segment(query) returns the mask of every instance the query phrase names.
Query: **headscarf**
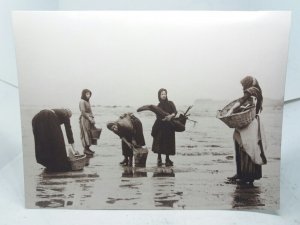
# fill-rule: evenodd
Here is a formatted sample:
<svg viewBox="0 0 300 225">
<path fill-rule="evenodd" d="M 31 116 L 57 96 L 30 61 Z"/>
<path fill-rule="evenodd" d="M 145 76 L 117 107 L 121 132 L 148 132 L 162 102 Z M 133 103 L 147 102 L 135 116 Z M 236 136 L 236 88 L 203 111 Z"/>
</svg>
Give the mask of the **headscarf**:
<svg viewBox="0 0 300 225">
<path fill-rule="evenodd" d="M 256 110 L 257 113 L 261 111 L 262 111 L 262 106 L 263 100 L 262 91 L 260 86 L 258 82 L 254 77 L 250 76 L 245 76 L 241 81 L 241 83 L 243 87 L 244 92 L 247 92 L 256 97 L 258 101 L 257 103 Z"/>
<path fill-rule="evenodd" d="M 160 97 L 160 96 L 163 91 L 165 91 L 167 95 L 167 90 L 163 88 L 161 88 L 158 92 L 158 96 L 159 102 L 158 107 L 159 107 L 164 111 L 171 114 L 171 113 L 175 113 L 175 114 L 177 113 L 176 108 L 173 102 L 168 100 L 167 96 L 165 100 L 162 100 Z"/>
<path fill-rule="evenodd" d="M 252 85 L 253 87 L 254 79 L 252 76 L 247 76 L 245 77 L 240 81 L 242 85 L 244 90 L 245 90 L 251 87 Z"/>
<path fill-rule="evenodd" d="M 260 93 L 261 91 L 261 89 L 258 82 L 254 77 L 250 76 L 248 76 L 244 77 L 241 81 L 241 85 L 242 83 L 243 89 L 244 91 L 249 88 L 251 87 L 255 87 L 259 89 Z"/>
<path fill-rule="evenodd" d="M 168 102 L 168 100 L 167 96 L 165 100 L 160 99 L 162 98 L 160 97 L 162 92 L 165 91 L 167 95 L 167 90 L 165 88 L 161 88 L 158 92 L 158 99 L 160 103 L 164 102 Z"/>
<path fill-rule="evenodd" d="M 85 90 L 82 90 L 81 100 L 82 99 L 88 102 L 89 102 L 89 100 L 86 96 L 86 93 L 90 93 L 91 97 L 92 96 L 92 92 L 88 89 L 83 89 Z"/>
</svg>

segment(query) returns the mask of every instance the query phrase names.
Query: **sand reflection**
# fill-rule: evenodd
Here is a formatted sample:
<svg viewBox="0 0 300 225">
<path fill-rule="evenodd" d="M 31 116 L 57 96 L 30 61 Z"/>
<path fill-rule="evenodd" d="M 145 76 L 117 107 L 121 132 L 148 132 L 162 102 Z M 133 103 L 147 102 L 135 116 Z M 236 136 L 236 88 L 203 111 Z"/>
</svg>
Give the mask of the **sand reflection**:
<svg viewBox="0 0 300 225">
<path fill-rule="evenodd" d="M 183 192 L 179 191 L 176 191 L 176 186 L 175 173 L 172 167 L 156 167 L 153 173 L 153 182 L 155 194 L 154 195 L 154 203 L 155 207 L 162 208 L 179 208 L 178 204 L 183 198 L 182 199 Z"/>
<path fill-rule="evenodd" d="M 75 171 L 67 172 L 48 172 L 45 170 L 37 177 L 36 196 L 36 201 L 35 205 L 38 207 L 45 208 L 49 207 L 53 208 L 66 207 L 71 207 L 74 205 L 80 205 L 84 203 L 86 198 L 91 198 L 93 191 L 93 182 L 100 176 L 97 174 L 87 174 L 82 171 L 74 172 Z"/>
<path fill-rule="evenodd" d="M 253 208 L 251 209 L 259 208 L 262 206 L 266 206 L 261 198 L 261 194 L 262 192 L 260 187 L 258 186 L 251 185 L 245 184 L 239 184 L 241 185 L 237 185 L 233 194 L 232 208 L 240 209 L 245 208 Z"/>
<path fill-rule="evenodd" d="M 120 176 L 125 177 L 129 177 L 127 178 L 134 177 L 147 177 L 147 171 L 145 171 L 145 169 L 141 167 L 124 167 L 123 170 L 122 175 Z"/>
</svg>

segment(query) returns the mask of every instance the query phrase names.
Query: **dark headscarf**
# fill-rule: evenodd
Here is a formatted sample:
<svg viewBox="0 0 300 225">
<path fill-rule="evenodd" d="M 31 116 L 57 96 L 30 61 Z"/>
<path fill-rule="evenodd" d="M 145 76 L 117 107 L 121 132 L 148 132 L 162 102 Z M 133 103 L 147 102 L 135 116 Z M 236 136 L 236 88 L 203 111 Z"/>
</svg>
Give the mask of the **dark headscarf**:
<svg viewBox="0 0 300 225">
<path fill-rule="evenodd" d="M 248 76 L 244 77 L 241 81 L 241 85 L 242 83 L 243 89 L 244 91 L 251 87 L 255 87 L 259 89 L 260 92 L 262 92 L 262 91 L 257 80 L 253 77 L 251 76 Z"/>
<path fill-rule="evenodd" d="M 92 92 L 88 89 L 84 89 L 82 92 L 81 99 L 82 99 L 89 102 L 89 100 L 86 96 L 86 93 L 90 93 L 91 97 L 92 96 Z"/>
<path fill-rule="evenodd" d="M 173 102 L 168 100 L 168 98 L 167 98 L 164 100 L 161 99 L 160 96 L 163 91 L 165 91 L 167 95 L 167 90 L 163 88 L 161 88 L 158 92 L 158 96 L 159 102 L 158 107 L 159 107 L 166 112 L 172 114 L 170 113 L 175 113 L 175 114 L 177 113 L 176 108 Z"/>
<path fill-rule="evenodd" d="M 167 98 L 164 100 L 160 99 L 162 98 L 160 97 L 162 92 L 165 91 L 167 95 L 167 90 L 165 88 L 161 88 L 158 92 L 158 99 L 160 103 L 164 102 L 168 102 L 168 98 Z"/>
<path fill-rule="evenodd" d="M 263 100 L 262 91 L 260 86 L 258 82 L 254 77 L 250 76 L 247 76 L 241 80 L 241 85 L 242 83 L 244 93 L 246 93 L 246 92 L 256 97 L 258 101 L 257 104 L 256 109 L 256 113 L 258 113 L 263 110 L 262 106 Z"/>
</svg>

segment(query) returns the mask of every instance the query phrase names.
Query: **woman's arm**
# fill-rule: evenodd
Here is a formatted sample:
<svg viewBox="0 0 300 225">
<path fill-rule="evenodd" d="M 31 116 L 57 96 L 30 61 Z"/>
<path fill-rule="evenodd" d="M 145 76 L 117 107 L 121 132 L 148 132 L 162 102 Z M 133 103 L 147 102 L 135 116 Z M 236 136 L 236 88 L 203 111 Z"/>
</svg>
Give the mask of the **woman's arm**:
<svg viewBox="0 0 300 225">
<path fill-rule="evenodd" d="M 74 143 L 72 143 L 71 146 L 72 147 L 71 150 L 74 155 L 80 155 L 80 153 L 76 150 L 75 149 Z"/>
<path fill-rule="evenodd" d="M 95 124 L 95 122 L 93 116 L 90 115 L 92 114 L 86 113 L 86 106 L 84 101 L 80 101 L 79 106 L 81 113 L 81 115 L 87 119 L 93 124 Z"/>
<path fill-rule="evenodd" d="M 231 115 L 234 111 L 236 109 L 245 103 L 251 96 L 247 91 L 246 93 L 245 91 L 244 96 L 239 99 L 238 100 L 231 108 L 227 113 L 225 116 L 226 117 Z"/>
<path fill-rule="evenodd" d="M 166 117 L 161 120 L 163 121 L 169 121 L 177 115 L 174 113 L 171 114 L 167 115 Z"/>
<path fill-rule="evenodd" d="M 121 140 L 125 143 L 126 143 L 129 148 L 132 149 L 133 149 L 134 145 L 128 141 L 125 137 L 122 137 Z"/>
<path fill-rule="evenodd" d="M 170 105 L 172 109 L 172 113 L 168 115 L 163 119 L 161 120 L 165 121 L 169 121 L 176 116 L 177 112 L 175 104 L 171 101 L 169 101 Z"/>
<path fill-rule="evenodd" d="M 65 129 L 68 141 L 69 144 L 73 144 L 74 142 L 73 133 L 71 128 L 70 119 L 68 118 L 66 118 L 64 122 Z"/>
<path fill-rule="evenodd" d="M 172 110 L 173 113 L 171 114 L 174 114 L 175 117 L 177 114 L 177 110 L 175 105 L 171 100 L 170 103 Z"/>
<path fill-rule="evenodd" d="M 85 102 L 81 100 L 79 104 L 80 112 L 81 110 L 81 115 L 86 118 L 89 119 L 88 116 L 89 118 L 89 114 L 87 112 L 86 114 L 86 109 Z"/>
<path fill-rule="evenodd" d="M 231 115 L 235 109 L 239 107 L 241 105 L 239 101 L 238 100 L 226 114 L 225 117 L 227 117 Z"/>
</svg>

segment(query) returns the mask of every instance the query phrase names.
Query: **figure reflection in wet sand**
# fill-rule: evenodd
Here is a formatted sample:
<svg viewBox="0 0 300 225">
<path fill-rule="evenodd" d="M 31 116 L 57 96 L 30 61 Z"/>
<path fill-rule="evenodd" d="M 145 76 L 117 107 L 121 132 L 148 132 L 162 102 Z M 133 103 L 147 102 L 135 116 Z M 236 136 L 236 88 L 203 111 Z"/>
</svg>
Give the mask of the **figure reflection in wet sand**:
<svg viewBox="0 0 300 225">
<path fill-rule="evenodd" d="M 71 110 L 67 109 L 53 109 L 51 110 L 45 109 L 36 114 L 32 120 L 32 127 L 34 136 L 35 148 L 35 153 L 36 159 L 38 163 L 44 166 L 50 171 L 66 171 L 71 170 L 70 162 L 67 156 L 66 148 L 62 130 L 60 125 L 64 124 L 67 137 L 69 144 L 71 144 L 71 148 L 70 150 L 75 156 L 80 154 L 75 150 L 74 145 L 73 133 L 71 127 L 70 118 L 72 114 Z"/>
<path fill-rule="evenodd" d="M 183 192 L 181 191 L 176 191 L 175 188 L 175 174 L 173 169 L 169 167 L 157 167 L 154 172 L 153 175 L 153 181 L 155 193 L 154 199 L 155 207 L 161 207 L 166 208 L 164 207 L 173 208 L 182 208 L 186 207 L 182 204 L 183 196 Z"/>
<path fill-rule="evenodd" d="M 46 174 L 44 170 L 37 178 L 36 187 L 36 198 L 35 205 L 42 208 L 75 207 L 80 205 L 84 202 L 90 200 L 93 194 L 93 190 L 95 181 L 99 179 L 99 175 L 95 173 L 68 173 L 70 172 L 62 173 L 47 173 Z"/>
<path fill-rule="evenodd" d="M 121 140 L 122 152 L 124 158 L 122 162 L 120 162 L 120 165 L 127 166 L 132 166 L 133 162 L 133 149 L 135 148 L 139 148 L 145 145 L 145 141 L 143 133 L 143 127 L 141 122 L 137 117 L 132 114 L 134 113 L 126 113 L 122 115 L 121 115 L 118 120 L 114 122 L 110 122 L 107 124 L 107 128 L 112 131 L 120 137 L 122 141 Z"/>
<path fill-rule="evenodd" d="M 230 116 L 233 112 L 234 113 L 240 112 L 240 108 L 245 102 L 249 102 L 250 105 L 254 104 L 256 108 L 256 116 L 250 124 L 244 128 L 240 129 L 236 128 L 233 135 L 234 139 L 235 148 L 236 154 L 236 160 L 237 172 L 235 176 L 227 178 L 232 181 L 236 181 L 240 183 L 247 183 L 251 184 L 262 177 L 262 165 L 266 164 L 267 162 L 264 152 L 266 148 L 266 141 L 261 121 L 259 115 L 261 113 L 263 100 L 262 91 L 258 82 L 253 76 L 247 76 L 241 80 L 241 83 L 243 88 L 244 96 L 239 99 L 232 107 L 228 112 L 226 116 Z"/>
<path fill-rule="evenodd" d="M 153 174 L 153 177 L 175 177 L 175 174 L 173 169 L 168 167 L 158 167 L 156 168 L 155 169 L 155 170 Z"/>
<path fill-rule="evenodd" d="M 133 177 L 131 178 L 136 177 L 147 177 L 147 172 L 134 167 L 123 167 L 123 170 L 122 177 L 129 177 L 127 178 Z"/>
<path fill-rule="evenodd" d="M 233 192 L 233 197 L 232 208 L 252 208 L 252 209 L 261 207 L 266 205 L 262 202 L 261 196 L 260 198 L 261 192 L 261 191 L 260 187 L 251 185 L 241 184 L 242 185 L 237 185 L 234 194 Z"/>
</svg>

